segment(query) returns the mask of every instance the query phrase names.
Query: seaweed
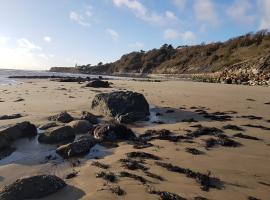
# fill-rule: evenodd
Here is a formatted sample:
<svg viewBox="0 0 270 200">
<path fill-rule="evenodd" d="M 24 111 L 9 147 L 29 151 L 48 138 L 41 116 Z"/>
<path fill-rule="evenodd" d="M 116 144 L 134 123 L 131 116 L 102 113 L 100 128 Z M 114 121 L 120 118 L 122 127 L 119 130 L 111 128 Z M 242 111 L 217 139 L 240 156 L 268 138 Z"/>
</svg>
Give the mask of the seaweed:
<svg viewBox="0 0 270 200">
<path fill-rule="evenodd" d="M 102 171 L 96 174 L 96 178 L 102 178 L 107 181 L 112 182 L 116 182 L 117 180 L 117 178 L 115 174 L 111 172 L 106 172 Z"/>
<path fill-rule="evenodd" d="M 199 150 L 195 148 L 191 148 L 187 147 L 186 149 L 185 147 L 185 151 L 194 155 L 200 155 L 204 154 L 204 152 Z"/>
<path fill-rule="evenodd" d="M 195 172 L 187 168 L 184 168 L 167 163 L 156 161 L 155 163 L 159 166 L 164 168 L 168 170 L 169 171 L 178 173 L 186 175 L 186 177 L 194 179 L 201 185 L 201 189 L 204 191 L 209 191 L 210 188 L 213 188 L 220 189 L 223 184 L 222 183 L 218 178 L 212 177 L 211 176 L 211 172 L 208 172 L 208 174 L 203 174 L 199 172 Z"/>
<path fill-rule="evenodd" d="M 156 160 L 160 160 L 161 158 L 155 155 L 149 153 L 141 152 L 129 152 L 128 154 L 127 152 L 127 157 L 130 158 L 134 158 L 149 159 Z"/>
<path fill-rule="evenodd" d="M 93 166 L 94 166 L 104 169 L 108 169 L 110 166 L 106 164 L 96 161 L 95 161 L 90 164 Z"/>
<path fill-rule="evenodd" d="M 256 140 L 260 140 L 260 139 L 254 136 L 251 136 L 240 133 L 236 133 L 238 134 L 235 134 L 232 136 L 245 139 Z"/>
<path fill-rule="evenodd" d="M 121 172 L 120 172 L 119 176 L 122 177 L 126 177 L 131 178 L 140 182 L 143 184 L 145 184 L 149 182 L 151 181 L 149 181 L 143 177 L 138 175 L 134 174 L 124 171 L 123 171 Z"/>
</svg>

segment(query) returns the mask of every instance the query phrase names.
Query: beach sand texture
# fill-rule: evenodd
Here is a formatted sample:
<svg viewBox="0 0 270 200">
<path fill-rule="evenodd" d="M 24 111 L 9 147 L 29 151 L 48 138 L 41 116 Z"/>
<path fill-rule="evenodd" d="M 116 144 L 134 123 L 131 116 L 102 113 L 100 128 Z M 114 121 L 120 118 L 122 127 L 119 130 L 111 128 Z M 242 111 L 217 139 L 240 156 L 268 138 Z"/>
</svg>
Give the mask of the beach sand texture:
<svg viewBox="0 0 270 200">
<path fill-rule="evenodd" d="M 78 116 L 82 110 L 98 114 L 96 111 L 91 110 L 91 102 L 94 96 L 101 92 L 124 90 L 130 90 L 144 94 L 151 107 L 151 121 L 157 120 L 154 112 L 164 113 L 157 119 L 164 123 L 141 122 L 128 125 L 137 135 L 141 134 L 150 129 L 167 129 L 178 135 L 184 135 L 197 129 L 191 126 L 200 124 L 205 127 L 214 127 L 222 129 L 224 125 L 236 125 L 244 129 L 243 131 L 224 130 L 225 134 L 242 145 L 238 147 L 227 147 L 219 146 L 205 150 L 205 140 L 212 136 L 204 136 L 192 139 L 193 143 L 185 142 L 173 142 L 165 140 L 156 140 L 150 141 L 154 146 L 138 150 L 133 148 L 133 145 L 123 142 L 116 148 L 96 150 L 103 151 L 104 155 L 97 161 L 110 165 L 109 171 L 114 172 L 117 176 L 122 170 L 142 176 L 149 181 L 149 184 L 157 190 L 175 193 L 187 199 L 193 199 L 198 196 L 210 199 L 231 200 L 237 199 L 244 200 L 251 196 L 260 199 L 270 199 L 270 130 L 246 126 L 247 124 L 258 125 L 270 128 L 270 105 L 265 103 L 270 102 L 270 87 L 231 85 L 175 81 L 150 82 L 126 80 L 112 80 L 112 88 L 83 88 L 84 84 L 72 83 L 63 83 L 45 80 L 24 80 L 24 82 L 17 85 L 10 85 L 0 86 L 0 115 L 20 113 L 23 117 L 10 120 L 0 120 L 0 127 L 23 121 L 29 121 L 38 126 L 48 121 L 47 117 L 65 110 L 74 116 Z M 0 161 L 0 187 L 12 183 L 19 177 L 37 174 L 54 174 L 64 179 L 66 175 L 74 170 L 78 172 L 78 176 L 64 181 L 69 185 L 64 189 L 43 199 L 53 200 L 60 199 L 72 200 L 77 199 L 127 199 L 131 200 L 146 199 L 159 199 L 158 195 L 148 194 L 146 185 L 130 178 L 122 177 L 117 177 L 117 182 L 111 185 L 118 185 L 125 191 L 125 195 L 119 197 L 108 190 L 104 180 L 96 177 L 96 173 L 104 170 L 90 164 L 97 159 L 90 159 L 82 158 L 82 163 L 76 167 L 71 164 L 77 159 L 64 162 L 42 162 L 45 155 L 41 148 L 52 151 L 57 147 L 40 145 L 35 141 L 19 140 L 14 145 L 19 148 L 13 158 L 13 162 L 9 162 L 8 157 Z M 126 152 L 141 151 L 159 156 L 163 162 L 186 168 L 206 174 L 210 171 L 212 176 L 219 178 L 222 182 L 218 188 L 212 188 L 208 191 L 202 191 L 199 184 L 193 179 L 181 174 L 169 171 L 159 166 L 152 160 L 146 159 L 145 164 L 151 172 L 163 177 L 163 181 L 149 177 L 141 170 L 128 170 L 123 168 L 119 160 L 126 157 Z M 218 121 L 203 117 L 198 110 L 203 110 L 209 113 L 220 112 L 225 112 L 232 117 L 231 121 Z M 246 135 L 257 137 L 261 140 L 253 140 L 235 137 L 233 135 L 240 132 Z M 188 146 L 205 152 L 201 155 L 192 155 L 185 150 Z M 193 118 L 196 122 L 181 122 Z M 244 116 L 262 117 L 256 119 Z M 174 112 L 165 112 L 172 109 Z M 23 155 L 24 159 L 19 158 Z"/>
</svg>

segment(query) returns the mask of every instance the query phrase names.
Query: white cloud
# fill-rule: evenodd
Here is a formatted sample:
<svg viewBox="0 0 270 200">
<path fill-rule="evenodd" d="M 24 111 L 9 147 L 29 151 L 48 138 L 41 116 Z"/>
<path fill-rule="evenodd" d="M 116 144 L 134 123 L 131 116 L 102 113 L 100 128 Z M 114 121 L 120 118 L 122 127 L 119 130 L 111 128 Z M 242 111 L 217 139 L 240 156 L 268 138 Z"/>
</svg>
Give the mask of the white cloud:
<svg viewBox="0 0 270 200">
<path fill-rule="evenodd" d="M 258 0 L 258 3 L 261 16 L 259 17 L 261 17 L 260 21 L 260 25 L 259 28 L 262 29 L 269 29 L 270 27 L 270 1 L 268 0 Z"/>
<path fill-rule="evenodd" d="M 144 48 L 144 44 L 140 42 L 136 42 L 133 44 L 128 45 L 133 49 L 136 50 L 142 50 Z"/>
<path fill-rule="evenodd" d="M 107 34 L 109 34 L 112 39 L 112 40 L 117 41 L 119 39 L 119 35 L 118 32 L 113 29 L 109 28 L 106 29 Z"/>
<path fill-rule="evenodd" d="M 46 42 L 49 42 L 47 43 L 51 42 L 51 37 L 47 36 L 44 36 L 43 40 Z"/>
<path fill-rule="evenodd" d="M 37 50 L 41 50 L 41 47 L 36 45 L 28 40 L 29 39 L 23 38 L 22 38 L 17 41 L 18 45 L 18 49 L 19 48 L 29 51 Z"/>
<path fill-rule="evenodd" d="M 251 25 L 255 21 L 255 17 L 254 15 L 250 15 L 249 12 L 250 11 L 254 8 L 253 7 L 252 3 L 248 0 L 235 0 L 233 4 L 229 7 L 227 8 L 226 13 L 227 15 L 237 22 L 242 23 L 247 25 Z"/>
<path fill-rule="evenodd" d="M 210 25 L 215 26 L 219 24 L 219 20 L 216 12 L 215 7 L 212 1 L 210 0 L 196 0 L 193 7 L 194 9 L 195 15 L 198 21 L 205 22 L 209 23 Z"/>
<path fill-rule="evenodd" d="M 196 37 L 194 33 L 190 31 L 182 32 L 177 31 L 179 30 L 172 29 L 168 29 L 164 31 L 164 39 L 169 40 L 175 40 L 179 39 L 184 41 L 193 43 L 196 39 Z"/>
<path fill-rule="evenodd" d="M 125 7 L 129 9 L 135 16 L 153 25 L 158 25 L 163 26 L 173 22 L 174 21 L 179 21 L 179 20 L 172 11 L 167 11 L 163 14 L 160 14 L 155 12 L 148 9 L 138 0 L 112 0 L 115 6 L 116 5 L 118 7 Z"/>
<path fill-rule="evenodd" d="M 11 39 L 8 37 L 4 36 L 0 36 L 0 45 L 4 45 Z"/>
<path fill-rule="evenodd" d="M 186 6 L 186 2 L 188 1 L 184 0 L 172 0 L 173 4 L 175 4 L 176 5 L 178 9 L 183 10 Z"/>
<path fill-rule="evenodd" d="M 1 57 L 0 62 L 0 67 L 5 68 L 29 69 L 32 68 L 41 68 L 41 66 L 45 66 L 46 64 L 45 60 L 47 60 L 50 58 L 46 54 L 42 52 L 42 48 L 38 45 L 26 38 L 21 38 L 19 39 L 0 36 L 0 41 L 5 42 L 5 44 L 0 42 L 0 53 Z M 4 40 L 3 38 L 8 38 L 8 40 L 6 39 Z"/>
<path fill-rule="evenodd" d="M 83 26 L 87 26 L 86 27 L 91 25 L 90 23 L 85 20 L 84 16 L 78 13 L 79 12 L 71 11 L 69 16 L 72 21 L 74 21 Z"/>
</svg>

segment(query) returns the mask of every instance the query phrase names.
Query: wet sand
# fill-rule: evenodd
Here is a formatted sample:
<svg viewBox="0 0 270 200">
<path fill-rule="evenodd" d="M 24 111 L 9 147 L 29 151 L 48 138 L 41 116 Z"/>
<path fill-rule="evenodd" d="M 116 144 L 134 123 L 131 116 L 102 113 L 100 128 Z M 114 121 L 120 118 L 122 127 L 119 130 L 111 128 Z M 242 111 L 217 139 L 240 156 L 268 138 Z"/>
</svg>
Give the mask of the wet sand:
<svg viewBox="0 0 270 200">
<path fill-rule="evenodd" d="M 264 104 L 270 101 L 270 87 L 228 85 L 188 82 L 179 81 L 147 82 L 123 80 L 113 80 L 112 88 L 104 89 L 99 89 L 82 88 L 83 84 L 73 83 L 62 83 L 45 80 L 25 80 L 22 84 L 10 86 L 0 86 L 1 95 L 0 100 L 0 115 L 21 113 L 24 117 L 11 120 L 0 120 L 0 126 L 4 126 L 27 120 L 38 126 L 47 121 L 47 117 L 65 110 L 74 116 L 85 110 L 94 113 L 90 108 L 92 98 L 96 93 L 119 90 L 129 90 L 143 93 L 151 106 L 151 122 L 144 122 L 128 125 L 138 134 L 143 134 L 146 129 L 168 129 L 179 135 L 185 135 L 190 130 L 196 130 L 192 125 L 200 124 L 203 126 L 220 128 L 229 124 L 242 127 L 245 131 L 223 130 L 228 137 L 240 132 L 246 135 L 257 137 L 262 140 L 254 140 L 239 138 L 232 138 L 243 145 L 239 147 L 225 147 L 219 146 L 208 150 L 204 148 L 204 142 L 209 136 L 195 138 L 193 143 L 158 140 L 150 141 L 154 146 L 136 151 L 132 145 L 123 142 L 116 148 L 111 149 L 97 161 L 110 165 L 108 170 L 117 174 L 122 171 L 128 171 L 121 166 L 119 159 L 126 157 L 126 152 L 137 151 L 144 151 L 161 157 L 163 162 L 169 163 L 203 173 L 210 171 L 212 175 L 220 179 L 224 183 L 221 189 L 212 189 L 207 192 L 201 190 L 199 184 L 193 179 L 189 178 L 184 175 L 172 172 L 158 166 L 151 160 L 146 160 L 145 165 L 150 168 L 149 171 L 164 177 L 164 181 L 159 180 L 148 177 L 140 170 L 130 172 L 144 177 L 150 181 L 152 186 L 158 190 L 172 192 L 191 200 L 198 195 L 210 199 L 246 199 L 251 196 L 261 199 L 269 199 L 270 193 L 270 131 L 259 128 L 243 126 L 249 124 L 270 127 L 270 104 Z M 62 178 L 74 170 L 78 172 L 78 177 L 66 180 L 69 186 L 58 193 L 49 196 L 43 199 L 146 199 L 156 199 L 160 197 L 146 192 L 146 186 L 135 180 L 120 177 L 114 185 L 118 185 L 127 193 L 121 197 L 111 193 L 104 185 L 105 181 L 96 177 L 96 173 L 103 170 L 90 164 L 97 159 L 81 158 L 82 164 L 74 167 L 74 162 L 78 159 L 74 159 L 69 162 L 53 161 L 43 163 L 44 156 L 40 151 L 41 146 L 33 141 L 26 141 L 22 140 L 15 144 L 18 148 L 19 157 L 24 153 L 30 155 L 24 159 L 14 159 L 10 162 L 8 157 L 0 161 L 0 187 L 10 183 L 23 176 L 43 173 L 54 174 Z M 203 117 L 198 110 L 203 110 L 208 113 L 221 112 L 226 112 L 232 117 L 231 121 L 218 121 Z M 193 147 L 205 153 L 201 155 L 193 155 L 185 151 L 185 147 Z M 181 122 L 192 118 L 198 122 Z M 155 116 L 156 111 L 162 113 L 160 117 Z M 258 117 L 263 119 L 251 119 L 250 115 Z M 53 152 L 54 146 L 48 146 L 46 151 L 50 148 Z M 158 120 L 164 124 L 151 123 Z M 105 149 L 98 149 L 97 151 L 108 151 Z M 37 152 L 38 159 L 32 152 Z M 172 112 L 165 112 L 172 109 Z"/>
</svg>

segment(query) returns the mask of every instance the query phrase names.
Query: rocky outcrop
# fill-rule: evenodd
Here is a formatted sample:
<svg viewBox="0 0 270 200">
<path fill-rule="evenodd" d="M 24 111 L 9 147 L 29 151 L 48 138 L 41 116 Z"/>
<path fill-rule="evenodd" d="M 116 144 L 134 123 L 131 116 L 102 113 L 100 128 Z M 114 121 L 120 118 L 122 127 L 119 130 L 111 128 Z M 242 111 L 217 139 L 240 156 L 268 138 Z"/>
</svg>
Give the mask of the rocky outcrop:
<svg viewBox="0 0 270 200">
<path fill-rule="evenodd" d="M 120 140 L 134 140 L 136 137 L 135 133 L 132 130 L 121 124 L 116 124 L 109 124 L 99 125 L 94 129 L 93 134 L 94 138 L 99 141 L 104 142 L 116 142 Z"/>
<path fill-rule="evenodd" d="M 64 123 L 68 123 L 72 121 L 73 119 L 73 118 L 70 114 L 65 111 L 66 112 L 62 112 L 56 115 L 55 115 L 48 117 L 48 120 L 53 121 L 58 121 Z"/>
<path fill-rule="evenodd" d="M 68 126 L 60 126 L 62 127 L 58 127 L 46 130 L 46 132 L 41 134 L 38 136 L 38 140 L 40 143 L 53 144 L 65 142 L 69 142 L 74 140 L 75 138 L 75 133 L 72 127 Z"/>
<path fill-rule="evenodd" d="M 90 82 L 88 83 L 87 83 L 85 87 L 89 87 L 100 88 L 109 88 L 110 87 L 110 83 L 107 81 L 97 80 L 95 80 Z"/>
<path fill-rule="evenodd" d="M 145 98 L 142 94 L 130 91 L 115 91 L 117 92 L 105 93 L 97 94 L 94 98 L 92 102 L 92 108 L 98 110 L 105 115 L 109 117 L 114 117 L 120 121 L 121 122 L 132 122 L 141 120 L 145 120 L 150 113 L 149 112 L 149 105 Z"/>
<path fill-rule="evenodd" d="M 51 175 L 36 175 L 38 176 L 34 176 L 23 178 L 17 180 L 13 183 L 7 186 L 3 187 L 0 191 L 0 199 L 3 200 L 17 200 L 32 199 L 41 198 L 47 196 L 60 190 L 66 186 L 66 183 L 61 179 L 55 176 Z"/>
<path fill-rule="evenodd" d="M 26 137 L 32 137 L 37 135 L 37 127 L 29 122 L 25 121 L 25 122 L 18 123 L 14 125 L 8 127 L 1 130 L 0 131 L 0 150 L 5 148 L 9 146 L 12 142 L 18 139 Z"/>
<path fill-rule="evenodd" d="M 71 143 L 64 145 L 61 146 L 56 149 L 56 152 L 64 158 L 69 158 L 71 157 L 84 155 L 88 153 L 89 153 L 90 149 L 96 144 L 96 142 L 92 137 L 88 136 L 84 136 Z"/>
<path fill-rule="evenodd" d="M 85 120 L 75 120 L 71 122 L 68 125 L 72 127 L 76 135 L 77 134 L 84 134 L 90 131 L 93 127 L 93 126 L 89 121 Z"/>
</svg>

